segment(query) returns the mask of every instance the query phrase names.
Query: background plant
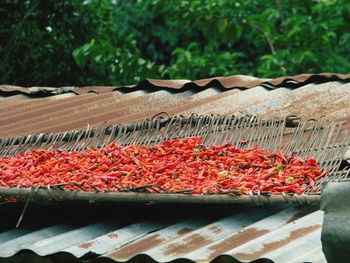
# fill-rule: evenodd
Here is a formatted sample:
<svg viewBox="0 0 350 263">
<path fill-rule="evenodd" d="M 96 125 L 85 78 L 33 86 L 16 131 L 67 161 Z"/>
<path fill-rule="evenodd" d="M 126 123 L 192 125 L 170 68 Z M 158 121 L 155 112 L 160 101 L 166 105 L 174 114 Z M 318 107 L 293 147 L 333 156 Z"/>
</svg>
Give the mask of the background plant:
<svg viewBox="0 0 350 263">
<path fill-rule="evenodd" d="M 50 0 L 4 0 L 0 7 L 0 83 L 28 86 L 41 85 L 57 86 L 72 85 L 121 85 L 134 83 L 146 78 L 170 78 L 191 79 L 238 74 L 246 74 L 261 77 L 274 77 L 304 73 L 330 72 L 349 73 L 350 35 L 348 28 L 350 21 L 350 2 L 345 0 L 294 1 L 278 0 L 274 1 L 242 0 L 233 1 L 225 0 L 113 0 L 58 1 Z"/>
</svg>

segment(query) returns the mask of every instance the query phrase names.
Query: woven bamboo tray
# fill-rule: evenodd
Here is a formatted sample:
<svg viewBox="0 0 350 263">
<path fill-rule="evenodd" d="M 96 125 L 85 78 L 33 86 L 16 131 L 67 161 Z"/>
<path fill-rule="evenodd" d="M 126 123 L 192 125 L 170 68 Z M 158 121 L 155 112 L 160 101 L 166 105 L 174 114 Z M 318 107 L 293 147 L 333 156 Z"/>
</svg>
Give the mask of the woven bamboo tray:
<svg viewBox="0 0 350 263">
<path fill-rule="evenodd" d="M 105 126 L 95 129 L 89 127 L 85 130 L 74 131 L 55 134 L 42 134 L 0 139 L 0 156 L 11 156 L 17 153 L 25 152 L 32 148 L 49 149 L 53 144 L 62 149 L 82 151 L 90 147 L 100 148 L 114 141 L 122 145 L 148 145 L 160 143 L 164 140 L 194 136 L 201 136 L 204 145 L 211 145 L 228 142 L 240 148 L 247 148 L 258 144 L 260 148 L 270 151 L 279 150 L 305 158 L 311 156 L 315 158 L 322 169 L 327 169 L 331 172 L 323 178 L 316 182 L 317 192 L 311 192 L 308 188 L 304 194 L 300 195 L 284 193 L 279 195 L 272 195 L 268 192 L 254 193 L 244 195 L 234 190 L 217 194 L 194 195 L 187 191 L 170 192 L 154 185 L 148 185 L 131 188 L 120 187 L 119 191 L 105 192 L 68 191 L 62 189 L 62 185 L 50 185 L 43 187 L 33 187 L 29 188 L 17 187 L 0 187 L 0 196 L 4 201 L 13 198 L 19 201 L 46 203 L 69 202 L 108 203 L 108 202 L 153 203 L 240 204 L 253 205 L 270 205 L 290 203 L 297 204 L 314 204 L 320 202 L 320 196 L 323 185 L 330 181 L 338 181 L 348 177 L 349 169 L 339 170 L 340 165 L 349 146 L 350 142 L 349 134 L 342 129 L 342 123 L 329 122 L 322 119 L 302 122 L 296 118 L 286 117 L 287 118 L 260 119 L 253 116 L 229 116 L 193 115 L 189 117 L 178 116 L 170 118 L 155 118 L 138 123 L 123 125 Z M 246 145 L 239 144 L 243 140 L 248 141 Z"/>
</svg>

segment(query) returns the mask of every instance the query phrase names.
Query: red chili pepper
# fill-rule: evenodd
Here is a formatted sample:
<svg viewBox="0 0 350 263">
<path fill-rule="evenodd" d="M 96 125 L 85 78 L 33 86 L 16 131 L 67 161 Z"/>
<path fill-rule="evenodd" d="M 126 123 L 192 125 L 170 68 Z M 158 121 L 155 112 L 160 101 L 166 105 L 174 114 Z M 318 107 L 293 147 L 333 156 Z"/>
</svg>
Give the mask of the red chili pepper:
<svg viewBox="0 0 350 263">
<path fill-rule="evenodd" d="M 307 178 L 309 182 L 309 185 L 312 191 L 316 191 L 315 182 L 314 178 L 310 175 L 308 173 Z"/>
<path fill-rule="evenodd" d="M 0 186 L 44 186 L 50 184 L 79 183 L 82 188 L 72 185 L 65 186 L 64 189 L 78 191 L 110 190 L 114 191 L 123 187 L 133 187 L 151 184 L 155 184 L 167 190 L 177 190 L 192 189 L 192 194 L 215 193 L 237 189 L 246 194 L 251 192 L 268 191 L 277 194 L 284 192 L 301 193 L 305 191 L 304 185 L 305 181 L 312 191 L 316 190 L 315 181 L 326 175 L 329 171 L 321 171 L 314 158 L 304 160 L 291 154 L 287 155 L 277 151 L 270 153 L 257 147 L 241 150 L 228 143 L 206 147 L 201 144 L 201 139 L 197 137 L 185 137 L 187 138 L 165 141 L 160 145 L 146 146 L 140 146 L 132 145 L 124 147 L 112 143 L 100 149 L 89 149 L 83 152 L 61 150 L 54 147 L 50 150 L 32 150 L 24 154 L 18 154 L 10 158 L 6 157 L 0 158 Z"/>
</svg>

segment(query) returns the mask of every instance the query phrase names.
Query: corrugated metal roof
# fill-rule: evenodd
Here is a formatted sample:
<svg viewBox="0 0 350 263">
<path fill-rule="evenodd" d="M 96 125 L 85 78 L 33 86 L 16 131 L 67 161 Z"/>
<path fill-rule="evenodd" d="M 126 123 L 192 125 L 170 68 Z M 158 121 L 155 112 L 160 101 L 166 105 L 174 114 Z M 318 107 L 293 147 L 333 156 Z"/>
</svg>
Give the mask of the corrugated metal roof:
<svg viewBox="0 0 350 263">
<path fill-rule="evenodd" d="M 202 90 L 185 90 L 175 91 L 146 89 L 126 92 L 116 91 L 103 92 L 99 94 L 89 93 L 78 95 L 71 93 L 57 95 L 44 98 L 31 98 L 21 95 L 9 96 L 1 100 L 0 107 L 0 137 L 5 137 L 11 135 L 21 135 L 46 132 L 59 132 L 76 129 L 85 129 L 88 124 L 94 128 L 102 124 L 110 124 L 134 122 L 149 118 L 160 112 L 166 112 L 170 115 L 198 113 L 229 114 L 252 114 L 264 117 L 276 116 L 297 115 L 305 119 L 324 117 L 334 120 L 349 120 L 350 112 L 350 83 L 333 81 L 319 84 L 308 84 L 295 89 L 287 87 L 282 87 L 271 90 L 263 86 L 259 86 L 246 90 L 235 89 L 223 90 L 216 86 Z"/>
<path fill-rule="evenodd" d="M 216 77 L 191 81 L 192 80 L 167 80 L 147 79 L 133 85 L 123 86 L 102 86 L 98 87 L 94 86 L 78 87 L 61 87 L 57 88 L 53 87 L 27 87 L 27 88 L 9 85 L 0 85 L 0 92 L 4 93 L 15 94 L 21 93 L 33 96 L 47 96 L 60 94 L 70 92 L 77 94 L 82 94 L 90 92 L 102 93 L 115 91 L 115 90 L 124 88 L 131 89 L 146 89 L 150 88 L 157 89 L 191 89 L 206 88 L 215 86 L 227 89 L 236 88 L 242 88 L 246 89 L 261 85 L 265 85 L 272 88 L 288 85 L 291 86 L 296 87 L 310 83 L 319 83 L 333 81 L 344 81 L 348 82 L 350 79 L 350 74 L 321 73 L 317 74 L 301 74 L 293 76 L 288 76 L 271 79 L 265 79 L 242 75 L 236 75 L 224 77 Z"/>
<path fill-rule="evenodd" d="M 310 207 L 299 207 L 275 208 L 252 208 L 231 210 L 224 212 L 214 209 L 212 216 L 199 211 L 197 216 L 187 208 L 171 210 L 166 208 L 161 216 L 137 214 L 132 216 L 103 213 L 100 217 L 95 215 L 89 220 L 76 214 L 60 216 L 61 218 L 49 218 L 40 225 L 35 224 L 37 219 L 30 219 L 19 229 L 11 229 L 0 232 L 0 257 L 4 258 L 9 257 L 15 258 L 19 251 L 29 251 L 39 256 L 52 257 L 57 257 L 57 253 L 62 254 L 68 254 L 75 258 L 104 261 L 108 259 L 118 262 L 125 262 L 142 255 L 158 262 L 168 262 L 178 259 L 186 259 L 197 262 L 208 262 L 224 255 L 230 259 L 228 262 L 250 262 L 257 259 L 267 258 L 275 262 L 326 262 L 322 252 L 320 238 L 323 215 L 321 211 Z"/>
<path fill-rule="evenodd" d="M 268 262 L 325 262 L 320 239 L 323 212 L 311 207 L 301 208 L 252 208 L 223 214 L 221 210 L 206 208 L 193 211 L 181 212 L 173 207 L 160 208 L 144 211 L 136 217 L 130 208 L 117 209 L 115 215 L 110 207 L 100 215 L 101 210 L 93 206 L 90 213 L 80 214 L 79 209 L 62 214 L 40 210 L 34 219 L 30 216 L 31 208 L 26 212 L 22 226 L 18 229 L 13 229 L 14 222 L 9 226 L 5 226 L 8 220 L 16 220 L 20 212 L 19 208 L 15 217 L 11 217 L 4 208 L 0 207 L 2 218 L 0 232 L 0 262 L 4 262 L 4 257 L 35 262 L 73 262 L 76 258 L 91 259 L 95 262 L 124 262 L 132 259 L 139 262 L 150 261 L 166 262 L 178 259 L 185 259 L 198 262 L 208 262 L 214 259 L 218 262 L 249 262 L 256 259 L 264 259 Z M 1 86 L 0 109 L 0 137 L 47 132 L 60 132 L 69 130 L 86 128 L 88 124 L 94 127 L 104 124 L 126 123 L 145 119 L 161 112 L 166 112 L 170 115 L 198 113 L 227 114 L 255 114 L 263 117 L 297 115 L 305 119 L 324 117 L 333 120 L 350 120 L 350 84 L 348 75 L 335 76 L 301 75 L 294 78 L 285 77 L 274 80 L 261 80 L 247 77 L 210 79 L 195 82 L 181 81 L 144 81 L 129 89 L 116 89 L 116 87 L 86 87 L 82 88 L 68 87 L 56 89 L 48 88 L 33 88 L 25 93 L 13 87 Z M 247 89 L 225 89 L 229 87 L 240 87 L 237 83 L 243 79 Z M 350 123 L 346 127 L 350 129 Z"/>
</svg>

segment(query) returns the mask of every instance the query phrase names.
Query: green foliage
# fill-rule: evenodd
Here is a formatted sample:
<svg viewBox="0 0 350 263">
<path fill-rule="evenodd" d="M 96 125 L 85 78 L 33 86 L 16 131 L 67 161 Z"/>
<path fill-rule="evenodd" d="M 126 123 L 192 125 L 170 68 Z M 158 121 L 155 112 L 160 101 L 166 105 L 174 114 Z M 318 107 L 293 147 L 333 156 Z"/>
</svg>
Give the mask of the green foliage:
<svg viewBox="0 0 350 263">
<path fill-rule="evenodd" d="M 282 0 L 271 1 L 249 0 L 106 0 L 72 0 L 68 1 L 40 0 L 4 0 L 0 8 L 0 83 L 14 84 L 27 86 L 36 85 L 121 85 L 134 83 L 146 78 L 168 78 L 195 79 L 221 75 L 246 74 L 261 77 L 274 77 L 304 73 L 330 72 L 349 73 L 350 35 L 348 28 L 350 17 L 350 2 L 345 0 L 290 1 Z"/>
</svg>

